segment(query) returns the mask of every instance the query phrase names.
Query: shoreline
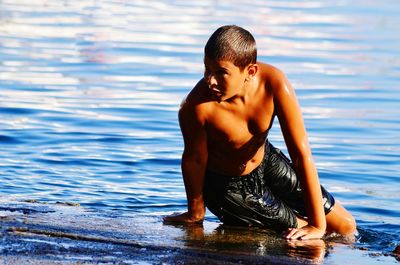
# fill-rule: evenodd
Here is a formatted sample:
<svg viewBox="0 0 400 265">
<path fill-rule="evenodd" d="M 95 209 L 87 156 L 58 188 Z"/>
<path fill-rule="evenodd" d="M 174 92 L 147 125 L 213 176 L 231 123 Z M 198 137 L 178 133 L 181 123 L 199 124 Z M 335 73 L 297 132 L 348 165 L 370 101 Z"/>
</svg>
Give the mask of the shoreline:
<svg viewBox="0 0 400 265">
<path fill-rule="evenodd" d="M 346 260 L 356 264 L 364 264 L 378 261 L 383 264 L 396 263 L 397 254 L 380 253 L 372 252 L 347 242 L 341 242 L 337 239 L 315 240 L 288 242 L 280 238 L 277 234 L 265 229 L 228 227 L 207 221 L 202 225 L 185 226 L 181 225 L 163 225 L 160 216 L 137 214 L 131 216 L 112 213 L 90 211 L 75 204 L 46 204 L 34 202 L 1 202 L 0 207 L 0 223 L 2 238 L 0 249 L 0 260 L 5 264 L 239 264 L 342 264 Z"/>
</svg>

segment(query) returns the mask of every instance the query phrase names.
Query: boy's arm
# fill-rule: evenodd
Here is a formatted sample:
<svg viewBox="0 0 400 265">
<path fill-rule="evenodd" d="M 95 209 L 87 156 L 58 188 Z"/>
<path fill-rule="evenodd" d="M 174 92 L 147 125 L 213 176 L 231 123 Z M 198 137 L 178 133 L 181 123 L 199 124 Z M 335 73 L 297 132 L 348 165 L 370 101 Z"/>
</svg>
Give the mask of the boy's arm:
<svg viewBox="0 0 400 265">
<path fill-rule="evenodd" d="M 274 89 L 274 98 L 275 110 L 278 117 L 283 135 L 297 175 L 300 181 L 303 190 L 303 194 L 306 205 L 308 220 L 308 225 L 298 229 L 289 229 L 286 236 L 287 239 L 301 239 L 320 238 L 324 235 L 326 228 L 326 219 L 322 201 L 322 197 L 318 175 L 312 156 L 300 108 L 294 90 L 283 73 L 278 72 L 277 79 L 273 85 Z"/>
<path fill-rule="evenodd" d="M 198 109 L 186 103 L 184 103 L 179 112 L 179 120 L 184 142 L 184 150 L 181 163 L 183 177 L 188 204 L 188 211 L 179 215 L 172 215 L 164 218 L 164 221 L 168 222 L 189 223 L 197 223 L 203 221 L 205 213 L 205 208 L 203 196 L 204 178 L 208 157 L 206 133 L 204 127 L 204 123 L 201 119 L 201 115 Z"/>
</svg>

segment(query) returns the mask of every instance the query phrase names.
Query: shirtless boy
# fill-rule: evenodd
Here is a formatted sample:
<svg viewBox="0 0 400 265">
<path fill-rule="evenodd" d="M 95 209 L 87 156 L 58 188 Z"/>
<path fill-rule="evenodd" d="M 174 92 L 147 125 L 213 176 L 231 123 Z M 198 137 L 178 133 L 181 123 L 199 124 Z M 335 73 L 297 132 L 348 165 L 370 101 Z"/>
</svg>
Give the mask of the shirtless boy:
<svg viewBox="0 0 400 265">
<path fill-rule="evenodd" d="M 188 211 L 184 213 L 165 217 L 164 222 L 187 223 L 201 223 L 204 219 L 206 207 L 226 225 L 260 226 L 284 232 L 286 239 L 302 239 L 321 238 L 327 232 L 334 232 L 344 235 L 351 235 L 356 231 L 356 225 L 352 215 L 321 186 L 312 156 L 300 108 L 293 89 L 286 77 L 279 69 L 265 63 L 257 62 L 257 52 L 254 38 L 248 31 L 237 26 L 223 26 L 215 31 L 206 44 L 204 60 L 205 68 L 204 76 L 191 91 L 183 103 L 179 112 L 179 120 L 184 142 L 184 150 L 181 163 L 188 204 Z M 278 118 L 287 148 L 292 162 L 277 149 L 270 144 L 267 137 L 275 116 Z"/>
</svg>

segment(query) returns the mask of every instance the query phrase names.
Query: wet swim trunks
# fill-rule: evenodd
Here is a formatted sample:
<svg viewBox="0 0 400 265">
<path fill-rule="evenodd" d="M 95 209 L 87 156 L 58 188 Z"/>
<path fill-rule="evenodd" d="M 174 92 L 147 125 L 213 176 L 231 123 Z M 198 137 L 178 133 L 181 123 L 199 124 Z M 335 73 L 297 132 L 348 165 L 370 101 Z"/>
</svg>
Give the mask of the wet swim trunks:
<svg viewBox="0 0 400 265">
<path fill-rule="evenodd" d="M 207 171 L 205 176 L 204 197 L 207 208 L 221 220 L 224 224 L 231 225 L 267 227 L 281 231 L 291 227 L 297 227 L 297 221 L 296 216 L 307 218 L 304 200 L 302 194 L 300 183 L 293 169 L 290 161 L 282 152 L 267 141 L 265 147 L 265 154 L 263 160 L 260 165 L 249 174 L 244 176 L 231 177 Z M 334 205 L 335 201 L 332 195 L 321 186 L 325 214 L 328 214 Z"/>
</svg>

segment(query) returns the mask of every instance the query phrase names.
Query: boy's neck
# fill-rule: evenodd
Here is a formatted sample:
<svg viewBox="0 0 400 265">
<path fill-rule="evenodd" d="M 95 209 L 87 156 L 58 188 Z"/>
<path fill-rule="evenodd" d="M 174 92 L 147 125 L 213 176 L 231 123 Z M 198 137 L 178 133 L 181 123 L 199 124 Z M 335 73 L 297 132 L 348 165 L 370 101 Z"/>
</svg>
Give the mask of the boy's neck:
<svg viewBox="0 0 400 265">
<path fill-rule="evenodd" d="M 227 104 L 233 106 L 241 106 L 249 104 L 254 96 L 256 91 L 255 92 L 256 87 L 253 83 L 252 81 L 247 81 L 243 86 L 237 94 L 231 97 L 220 102 L 219 103 Z"/>
</svg>

